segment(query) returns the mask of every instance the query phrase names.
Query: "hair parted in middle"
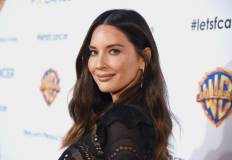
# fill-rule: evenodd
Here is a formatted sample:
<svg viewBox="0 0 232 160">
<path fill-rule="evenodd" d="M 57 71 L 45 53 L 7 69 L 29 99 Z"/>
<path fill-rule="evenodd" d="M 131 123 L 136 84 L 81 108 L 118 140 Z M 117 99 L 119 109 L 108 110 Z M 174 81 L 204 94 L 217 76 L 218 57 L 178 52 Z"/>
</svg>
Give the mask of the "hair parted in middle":
<svg viewBox="0 0 232 160">
<path fill-rule="evenodd" d="M 74 123 L 64 139 L 63 143 L 63 147 L 71 144 L 80 139 L 88 128 L 93 129 L 98 117 L 112 106 L 112 104 L 119 103 L 133 104 L 145 107 L 150 115 L 153 119 L 153 123 L 155 127 L 154 159 L 166 160 L 169 154 L 167 147 L 168 145 L 168 138 L 171 134 L 172 126 L 171 113 L 169 109 L 167 97 L 166 84 L 160 67 L 159 58 L 157 47 L 151 31 L 144 18 L 137 12 L 133 10 L 119 9 L 112 9 L 104 12 L 95 19 L 89 29 L 78 54 L 76 61 L 76 73 L 77 79 L 74 87 L 73 96 L 69 104 L 69 112 L 74 122 Z M 135 49 L 139 56 L 143 57 L 145 64 L 143 75 L 140 82 L 129 88 L 120 95 L 118 100 L 113 103 L 110 93 L 104 93 L 100 91 L 92 76 L 88 69 L 88 61 L 90 54 L 89 47 L 92 35 L 95 29 L 101 25 L 110 25 L 115 27 L 123 33 L 124 33 L 130 42 L 134 45 Z M 148 57 L 144 54 L 144 48 L 150 48 L 152 56 Z"/>
</svg>

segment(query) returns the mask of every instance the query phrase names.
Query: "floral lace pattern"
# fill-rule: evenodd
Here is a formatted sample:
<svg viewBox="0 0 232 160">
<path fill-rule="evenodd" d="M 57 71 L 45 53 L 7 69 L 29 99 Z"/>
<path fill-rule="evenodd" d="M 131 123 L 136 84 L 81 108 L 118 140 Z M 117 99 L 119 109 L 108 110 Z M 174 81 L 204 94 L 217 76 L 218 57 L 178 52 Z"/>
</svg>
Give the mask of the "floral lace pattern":
<svg viewBox="0 0 232 160">
<path fill-rule="evenodd" d="M 153 145 L 154 135 L 154 128 L 150 120 L 142 111 L 130 106 L 118 106 L 109 111 L 97 122 L 97 126 L 96 133 L 88 132 L 76 143 L 67 148 L 58 160 L 126 160 L 150 160 L 152 156 Z"/>
</svg>

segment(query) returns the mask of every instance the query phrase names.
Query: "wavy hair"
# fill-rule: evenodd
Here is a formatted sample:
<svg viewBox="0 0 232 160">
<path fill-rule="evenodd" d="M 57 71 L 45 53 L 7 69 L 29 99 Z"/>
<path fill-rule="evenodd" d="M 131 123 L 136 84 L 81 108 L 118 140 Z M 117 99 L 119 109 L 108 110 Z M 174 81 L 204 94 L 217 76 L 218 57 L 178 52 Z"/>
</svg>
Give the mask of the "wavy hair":
<svg viewBox="0 0 232 160">
<path fill-rule="evenodd" d="M 112 106 L 112 99 L 110 93 L 102 93 L 93 79 L 88 69 L 89 50 L 89 46 L 93 31 L 100 25 L 112 25 L 124 33 L 128 39 L 134 46 L 138 54 L 144 58 L 145 62 L 145 68 L 141 84 L 143 82 L 142 89 L 139 83 L 131 87 L 122 93 L 119 98 L 115 103 L 123 103 L 140 105 L 146 108 L 153 120 L 155 136 L 154 145 L 154 153 L 153 160 L 167 160 L 169 155 L 168 147 L 169 143 L 168 139 L 171 134 L 172 128 L 172 113 L 171 113 L 168 105 L 166 84 L 160 67 L 159 58 L 157 47 L 151 31 L 144 18 L 137 12 L 133 10 L 119 9 L 115 9 L 106 11 L 98 16 L 93 22 L 89 29 L 78 54 L 76 61 L 76 73 L 77 79 L 74 87 L 73 96 L 69 104 L 69 113 L 74 122 L 74 123 L 64 138 L 62 146 L 65 147 L 70 145 L 79 140 L 84 133 L 89 129 L 94 130 L 95 123 L 99 116 Z M 143 50 L 147 47 L 151 48 L 151 55 L 150 59 L 143 54 Z"/>
</svg>

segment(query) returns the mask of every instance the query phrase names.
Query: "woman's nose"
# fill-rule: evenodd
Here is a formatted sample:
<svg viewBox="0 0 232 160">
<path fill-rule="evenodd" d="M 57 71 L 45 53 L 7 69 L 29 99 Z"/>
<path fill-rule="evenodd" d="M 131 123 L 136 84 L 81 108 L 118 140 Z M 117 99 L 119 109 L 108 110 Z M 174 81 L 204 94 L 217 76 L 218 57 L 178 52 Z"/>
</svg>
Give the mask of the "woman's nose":
<svg viewBox="0 0 232 160">
<path fill-rule="evenodd" d="M 96 68 L 102 68 L 106 66 L 106 61 L 107 63 L 106 56 L 103 54 L 105 53 L 99 53 L 96 59 Z"/>
</svg>

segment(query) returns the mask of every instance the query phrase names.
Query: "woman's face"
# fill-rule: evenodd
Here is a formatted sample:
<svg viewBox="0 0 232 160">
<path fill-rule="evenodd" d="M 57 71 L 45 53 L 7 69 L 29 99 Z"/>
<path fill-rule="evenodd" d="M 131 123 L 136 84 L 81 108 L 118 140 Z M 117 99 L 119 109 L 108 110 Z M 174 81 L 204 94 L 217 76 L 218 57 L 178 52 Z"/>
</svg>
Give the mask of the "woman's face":
<svg viewBox="0 0 232 160">
<path fill-rule="evenodd" d="M 92 35 L 89 48 L 90 50 L 90 56 L 88 62 L 88 68 L 93 78 L 101 91 L 111 93 L 113 101 L 117 100 L 118 96 L 127 88 L 131 86 L 138 81 L 141 76 L 141 71 L 144 67 L 144 63 L 143 58 L 137 54 L 133 45 L 127 38 L 125 34 L 115 27 L 108 25 L 99 25 L 94 31 Z"/>
</svg>

